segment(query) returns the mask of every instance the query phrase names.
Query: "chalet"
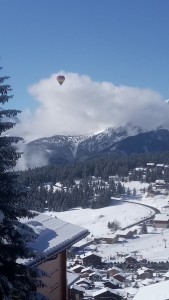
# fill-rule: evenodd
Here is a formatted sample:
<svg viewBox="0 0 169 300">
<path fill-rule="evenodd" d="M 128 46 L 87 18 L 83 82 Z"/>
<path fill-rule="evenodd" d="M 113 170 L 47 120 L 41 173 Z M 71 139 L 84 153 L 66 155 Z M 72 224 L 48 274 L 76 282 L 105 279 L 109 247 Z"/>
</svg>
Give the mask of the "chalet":
<svg viewBox="0 0 169 300">
<path fill-rule="evenodd" d="M 152 190 L 152 191 L 146 193 L 145 198 L 154 198 L 156 194 L 155 191 Z"/>
<path fill-rule="evenodd" d="M 82 274 L 87 272 L 89 274 L 93 273 L 93 269 L 90 267 L 86 267 L 87 268 L 83 268 L 81 271 Z"/>
<path fill-rule="evenodd" d="M 105 235 L 105 236 L 100 238 L 100 242 L 104 242 L 108 244 L 113 244 L 117 242 L 118 240 L 118 236 L 115 234 L 111 234 L 109 235 Z"/>
<path fill-rule="evenodd" d="M 156 189 L 165 189 L 166 188 L 166 184 L 164 180 L 157 180 L 156 179 L 155 184 Z"/>
<path fill-rule="evenodd" d="M 147 170 L 145 168 L 141 167 L 136 167 L 134 170 L 137 172 L 141 172 Z"/>
<path fill-rule="evenodd" d="M 149 278 L 149 279 L 153 277 L 153 271 L 152 270 L 145 267 L 143 267 L 137 270 L 137 278 L 140 279 L 145 279 Z"/>
<path fill-rule="evenodd" d="M 145 299 L 158 300 L 168 300 L 169 298 L 169 285 L 168 281 L 161 281 L 161 282 L 153 284 L 151 284 L 147 286 L 139 288 L 138 292 L 136 294 L 133 299 L 134 300 L 141 300 Z"/>
<path fill-rule="evenodd" d="M 89 252 L 90 253 L 86 253 L 80 256 L 81 260 L 82 259 L 84 267 L 85 266 L 95 266 L 100 265 L 102 261 L 102 257 L 96 254 Z"/>
<path fill-rule="evenodd" d="M 134 235 L 137 234 L 137 230 L 135 229 L 136 230 L 126 229 L 124 230 L 118 230 L 117 229 L 116 234 L 118 238 L 125 238 L 125 239 L 129 238 L 133 238 Z"/>
<path fill-rule="evenodd" d="M 67 274 L 67 283 L 68 287 L 72 286 L 74 283 L 80 279 L 80 274 L 76 274 L 72 272 L 71 273 L 68 269 Z"/>
<path fill-rule="evenodd" d="M 76 273 L 80 273 L 84 268 L 84 266 L 78 264 L 74 266 L 69 270 Z"/>
<path fill-rule="evenodd" d="M 86 269 L 85 267 L 82 271 L 81 269 L 81 278 L 89 278 L 90 274 L 94 274 L 92 273 L 94 272 L 92 268 L 88 267 Z"/>
<path fill-rule="evenodd" d="M 32 228 L 38 235 L 37 239 L 30 245 L 40 254 L 34 259 L 25 263 L 32 267 L 37 267 L 43 272 L 47 273 L 47 275 L 41 278 L 45 285 L 44 287 L 37 287 L 37 294 L 42 296 L 37 299 L 44 299 L 45 297 L 51 300 L 60 299 L 68 300 L 68 293 L 66 263 L 67 251 L 73 244 L 87 236 L 89 234 L 88 230 L 84 229 L 80 227 L 61 220 L 57 218 L 53 218 L 47 215 L 43 214 L 38 214 L 35 218 L 31 219 L 24 219 L 23 223 L 25 223 Z"/>
<path fill-rule="evenodd" d="M 147 163 L 147 168 L 150 169 L 155 167 L 155 163 Z"/>
<path fill-rule="evenodd" d="M 120 300 L 124 299 L 122 295 L 119 291 L 113 289 L 107 288 L 102 288 L 104 289 L 100 289 L 100 290 L 93 293 L 93 299 L 96 300 L 108 299 L 111 300 Z"/>
<path fill-rule="evenodd" d="M 156 228 L 169 228 L 169 215 L 165 214 L 156 214 L 154 220 L 153 219 L 153 223 L 155 227 Z"/>
<path fill-rule="evenodd" d="M 86 247 L 92 244 L 93 242 L 93 240 L 88 241 L 84 240 L 82 240 L 78 242 L 73 245 L 72 244 L 71 250 L 74 254 L 75 253 L 79 251 L 84 249 Z"/>
<path fill-rule="evenodd" d="M 110 280 L 105 282 L 104 281 L 104 286 L 109 288 L 112 289 L 119 289 L 120 287 L 120 283 L 119 285 L 118 281 L 114 280 Z"/>
<path fill-rule="evenodd" d="M 113 267 L 108 269 L 107 272 L 107 276 L 108 278 L 112 276 L 122 272 L 122 269 L 119 268 L 115 266 L 113 266 Z"/>
<path fill-rule="evenodd" d="M 95 281 L 97 279 L 98 281 L 98 276 L 94 270 L 93 272 L 89 274 L 88 278 L 93 281 Z"/>
<path fill-rule="evenodd" d="M 85 289 L 84 288 L 79 286 L 75 284 L 70 288 L 69 293 L 69 300 L 78 300 L 76 299 L 81 300 L 85 299 L 83 298 L 85 291 Z"/>
<path fill-rule="evenodd" d="M 90 289 L 92 285 L 92 281 L 88 279 L 84 278 L 79 279 L 77 282 L 76 280 L 76 285 L 83 287 L 86 289 Z"/>
<path fill-rule="evenodd" d="M 125 257 L 125 261 L 129 263 L 137 263 L 137 257 L 136 257 L 133 255 L 128 255 Z"/>
<path fill-rule="evenodd" d="M 125 274 L 123 273 L 119 273 L 114 275 L 113 274 L 113 278 L 119 281 L 120 282 L 124 282 L 126 278 Z"/>
<path fill-rule="evenodd" d="M 163 169 L 165 165 L 163 164 L 156 164 L 156 168 L 158 168 Z"/>
<path fill-rule="evenodd" d="M 165 280 L 169 280 L 169 271 L 168 271 L 162 275 Z"/>
<path fill-rule="evenodd" d="M 89 279 L 93 281 L 100 281 L 102 279 L 102 275 L 98 272 L 94 272 L 90 274 L 89 275 Z"/>
</svg>

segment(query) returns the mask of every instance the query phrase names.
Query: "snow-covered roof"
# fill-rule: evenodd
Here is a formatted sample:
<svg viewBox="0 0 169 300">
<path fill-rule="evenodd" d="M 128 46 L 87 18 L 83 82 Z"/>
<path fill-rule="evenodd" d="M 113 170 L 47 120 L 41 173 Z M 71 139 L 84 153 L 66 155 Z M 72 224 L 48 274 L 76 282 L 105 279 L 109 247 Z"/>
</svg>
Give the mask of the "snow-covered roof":
<svg viewBox="0 0 169 300">
<path fill-rule="evenodd" d="M 142 267 L 137 270 L 137 274 L 140 275 L 148 271 L 152 271 L 148 268 L 143 266 L 144 267 Z"/>
<path fill-rule="evenodd" d="M 73 284 L 80 278 L 80 274 L 75 273 L 68 271 L 67 274 L 67 285 L 69 286 Z"/>
<path fill-rule="evenodd" d="M 79 279 L 76 283 L 77 284 L 85 283 L 90 285 L 91 283 L 92 285 L 92 281 L 88 279 L 84 278 Z"/>
<path fill-rule="evenodd" d="M 120 295 L 125 294 L 125 292 L 121 290 L 116 289 L 112 289 L 107 287 L 102 289 L 101 289 L 93 293 L 93 297 L 100 295 L 108 291 L 113 294 Z"/>
<path fill-rule="evenodd" d="M 101 256 L 97 254 L 92 252 L 90 252 L 80 255 L 81 260 L 82 259 L 86 257 L 88 257 L 92 255 L 97 256 L 101 258 L 103 258 Z"/>
<path fill-rule="evenodd" d="M 169 271 L 166 272 L 166 273 L 161 276 L 165 277 L 169 278 Z"/>
<path fill-rule="evenodd" d="M 86 240 L 81 240 L 74 244 L 73 247 L 80 247 L 84 246 L 89 243 L 91 243 L 95 240 L 93 239 L 89 240 L 88 241 Z"/>
<path fill-rule="evenodd" d="M 78 264 L 78 265 L 73 266 L 70 270 L 74 271 L 75 270 L 81 268 L 83 269 L 84 267 L 82 265 Z"/>
<path fill-rule="evenodd" d="M 130 258 L 136 259 L 137 261 L 137 255 L 136 257 L 134 253 L 131 253 L 127 255 L 126 254 L 125 259 Z"/>
<path fill-rule="evenodd" d="M 164 167 L 164 164 L 156 164 L 157 167 Z"/>
<path fill-rule="evenodd" d="M 134 300 L 141 300 L 145 299 L 158 300 L 168 300 L 169 298 L 169 281 L 165 280 L 167 281 L 161 281 L 163 282 L 153 284 L 143 287 L 140 288 L 133 299 Z"/>
<path fill-rule="evenodd" d="M 120 229 L 115 232 L 116 235 L 124 235 L 124 236 L 131 232 L 132 233 L 134 233 L 135 230 L 133 230 L 129 228 L 130 229 L 120 230 Z"/>
<path fill-rule="evenodd" d="M 22 223 L 25 223 L 31 227 L 35 232 L 38 236 L 36 240 L 31 243 L 31 247 L 35 249 L 39 254 L 36 259 L 29 262 L 31 264 L 35 264 L 42 260 L 45 260 L 45 258 L 50 256 L 55 255 L 68 248 L 75 243 L 89 234 L 88 230 L 81 227 L 64 221 L 58 218 L 54 218 L 48 215 L 42 213 L 31 219 L 23 219 Z"/>
<path fill-rule="evenodd" d="M 154 163 L 147 163 L 147 166 L 154 166 L 156 164 Z"/>
<path fill-rule="evenodd" d="M 115 270 L 119 272 L 122 272 L 122 269 L 115 266 L 111 267 L 113 268 L 108 268 L 108 271 L 110 271 L 113 270 L 111 271 Z"/>
<path fill-rule="evenodd" d="M 85 288 L 82 287 L 76 284 L 75 284 L 71 287 L 77 290 L 78 291 L 80 291 L 85 292 Z"/>
<path fill-rule="evenodd" d="M 158 184 L 165 184 L 165 181 L 163 180 L 156 180 L 155 183 Z"/>
<path fill-rule="evenodd" d="M 116 279 L 116 277 L 120 276 L 126 278 L 126 274 L 123 272 L 119 272 L 121 273 L 118 273 L 112 276 Z"/>
<path fill-rule="evenodd" d="M 143 268 L 145 269 L 141 268 L 137 270 L 137 274 L 140 275 L 144 274 L 146 272 L 151 272 L 151 270 L 147 268 Z"/>
<path fill-rule="evenodd" d="M 87 272 L 88 271 L 92 271 L 92 267 L 85 267 L 87 268 L 83 268 L 81 271 L 81 273 Z"/>
<path fill-rule="evenodd" d="M 153 219 L 156 221 L 169 221 L 169 215 L 165 214 L 156 214 L 155 218 Z"/>
<path fill-rule="evenodd" d="M 138 171 L 142 171 L 146 169 L 142 167 L 141 167 L 136 167 L 135 170 Z"/>
</svg>

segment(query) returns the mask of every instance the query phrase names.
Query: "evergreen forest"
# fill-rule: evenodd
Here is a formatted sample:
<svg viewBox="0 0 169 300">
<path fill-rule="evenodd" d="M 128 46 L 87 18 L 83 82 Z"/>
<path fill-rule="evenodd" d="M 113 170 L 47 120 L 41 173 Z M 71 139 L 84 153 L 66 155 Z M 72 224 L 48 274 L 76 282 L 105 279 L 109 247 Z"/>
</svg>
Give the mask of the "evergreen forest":
<svg viewBox="0 0 169 300">
<path fill-rule="evenodd" d="M 21 184 L 23 189 L 26 189 L 28 194 L 25 205 L 30 209 L 42 212 L 46 210 L 55 211 L 62 211 L 77 207 L 88 208 L 86 207 L 97 208 L 107 206 L 112 202 L 111 197 L 119 197 L 125 193 L 130 195 L 131 191 L 125 191 L 123 184 L 125 180 L 133 181 L 138 180 L 138 181 L 151 183 L 158 179 L 163 179 L 167 182 L 169 182 L 169 168 L 165 168 L 165 171 L 156 168 L 152 169 L 146 168 L 148 163 L 152 162 L 156 164 L 169 164 L 169 152 L 160 152 L 158 153 L 152 153 L 125 155 L 116 155 L 99 159 L 90 160 L 80 163 L 76 163 L 69 165 L 62 166 L 54 165 L 50 165 L 18 172 L 20 184 Z M 114 181 L 114 176 L 118 177 L 118 183 Z M 57 190 L 57 183 L 59 183 L 59 187 Z M 132 193 L 136 194 L 135 189 Z M 145 168 L 144 172 L 141 170 Z"/>
</svg>

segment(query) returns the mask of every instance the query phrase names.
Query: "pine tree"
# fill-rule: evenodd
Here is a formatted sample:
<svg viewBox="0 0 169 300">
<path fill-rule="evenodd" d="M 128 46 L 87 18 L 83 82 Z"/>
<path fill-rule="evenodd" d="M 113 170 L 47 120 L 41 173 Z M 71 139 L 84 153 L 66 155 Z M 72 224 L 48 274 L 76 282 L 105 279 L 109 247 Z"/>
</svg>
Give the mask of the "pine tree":
<svg viewBox="0 0 169 300">
<path fill-rule="evenodd" d="M 128 186 L 127 191 L 127 196 L 130 196 L 131 194 L 130 188 Z"/>
<path fill-rule="evenodd" d="M 136 188 L 133 188 L 133 196 L 136 196 Z"/>
<path fill-rule="evenodd" d="M 15 124 L 13 121 L 14 119 L 20 111 L 10 109 L 4 110 L 1 106 L 0 111 L 0 299 L 15 299 L 16 296 L 20 299 L 31 299 L 30 290 L 35 288 L 37 272 L 24 264 L 19 263 L 18 259 L 28 259 L 34 257 L 34 251 L 27 245 L 35 235 L 32 229 L 20 222 L 20 218 L 35 216 L 24 207 L 24 192 L 20 189 L 18 179 L 16 174 L 13 170 L 21 154 L 17 150 L 16 145 L 22 138 L 10 136 L 9 131 Z M 6 77 L 0 77 L 0 105 L 2 106 L 12 98 L 10 85 L 6 84 L 6 80 L 10 77 L 4 76 Z"/>
<path fill-rule="evenodd" d="M 141 232 L 143 234 L 147 234 L 147 227 L 146 222 L 144 222 L 142 223 Z"/>
</svg>

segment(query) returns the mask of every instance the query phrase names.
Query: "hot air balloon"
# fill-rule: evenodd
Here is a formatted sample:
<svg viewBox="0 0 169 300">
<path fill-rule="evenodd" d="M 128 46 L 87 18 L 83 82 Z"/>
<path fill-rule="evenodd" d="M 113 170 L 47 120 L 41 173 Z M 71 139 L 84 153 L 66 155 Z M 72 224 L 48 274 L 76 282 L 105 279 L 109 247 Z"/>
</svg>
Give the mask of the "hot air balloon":
<svg viewBox="0 0 169 300">
<path fill-rule="evenodd" d="M 57 80 L 60 85 L 62 85 L 65 80 L 65 76 L 61 75 L 59 75 L 58 77 L 57 75 Z"/>
</svg>

